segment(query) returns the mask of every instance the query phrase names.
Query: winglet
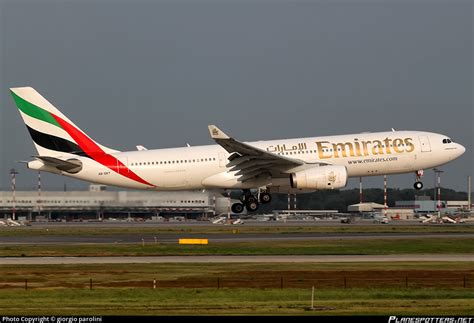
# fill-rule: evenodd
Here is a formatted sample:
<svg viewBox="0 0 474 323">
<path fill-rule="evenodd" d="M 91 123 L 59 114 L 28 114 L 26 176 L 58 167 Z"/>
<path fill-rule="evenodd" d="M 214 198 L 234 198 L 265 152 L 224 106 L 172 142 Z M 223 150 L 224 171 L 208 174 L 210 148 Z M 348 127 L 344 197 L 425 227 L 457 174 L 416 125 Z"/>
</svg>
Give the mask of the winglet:
<svg viewBox="0 0 474 323">
<path fill-rule="evenodd" d="M 211 138 L 216 139 L 229 139 L 230 137 L 224 133 L 224 132 L 214 125 L 208 125 L 209 130 L 210 132 Z"/>
</svg>

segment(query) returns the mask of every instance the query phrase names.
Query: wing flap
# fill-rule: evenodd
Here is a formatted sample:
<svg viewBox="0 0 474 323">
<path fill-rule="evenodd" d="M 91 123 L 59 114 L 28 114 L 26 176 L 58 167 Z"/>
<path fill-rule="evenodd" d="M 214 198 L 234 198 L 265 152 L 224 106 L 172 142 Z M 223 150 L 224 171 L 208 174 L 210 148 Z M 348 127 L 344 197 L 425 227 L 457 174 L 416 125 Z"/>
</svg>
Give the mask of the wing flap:
<svg viewBox="0 0 474 323">
<path fill-rule="evenodd" d="M 238 180 L 242 182 L 246 182 L 247 181 L 258 177 L 267 176 L 269 180 L 270 178 L 271 180 L 271 173 L 268 171 L 263 169 L 260 169 L 249 172 L 245 173 L 245 174 L 240 176 Z"/>
</svg>

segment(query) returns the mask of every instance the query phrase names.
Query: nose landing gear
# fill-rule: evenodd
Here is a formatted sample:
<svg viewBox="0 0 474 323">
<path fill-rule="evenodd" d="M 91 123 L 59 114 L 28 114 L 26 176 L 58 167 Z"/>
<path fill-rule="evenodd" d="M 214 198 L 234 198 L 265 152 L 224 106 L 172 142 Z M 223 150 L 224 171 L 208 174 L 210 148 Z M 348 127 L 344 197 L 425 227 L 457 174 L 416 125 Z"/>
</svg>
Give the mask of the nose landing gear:
<svg viewBox="0 0 474 323">
<path fill-rule="evenodd" d="M 424 172 L 423 170 L 419 170 L 415 172 L 416 178 L 416 180 L 414 184 L 414 188 L 417 190 L 421 190 L 423 187 L 423 183 L 421 181 L 421 177 L 423 176 Z"/>
</svg>

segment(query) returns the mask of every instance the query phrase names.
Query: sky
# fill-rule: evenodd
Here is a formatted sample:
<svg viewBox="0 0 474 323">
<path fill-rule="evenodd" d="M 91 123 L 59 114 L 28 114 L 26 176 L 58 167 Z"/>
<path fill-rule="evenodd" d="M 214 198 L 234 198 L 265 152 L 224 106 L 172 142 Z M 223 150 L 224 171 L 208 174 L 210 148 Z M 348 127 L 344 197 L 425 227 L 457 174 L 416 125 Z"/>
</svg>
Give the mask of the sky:
<svg viewBox="0 0 474 323">
<path fill-rule="evenodd" d="M 120 150 L 135 150 L 137 145 L 153 148 L 213 144 L 206 125 L 215 124 L 237 139 L 247 141 L 381 131 L 392 129 L 429 131 L 445 134 L 466 147 L 467 151 L 461 158 L 442 168 L 442 186 L 465 191 L 467 175 L 473 175 L 473 74 L 473 2 L 453 0 L 289 1 L 238 0 L 206 1 L 196 0 L 140 1 L 44 1 L 0 0 L 0 189 L 10 189 L 10 168 L 17 168 L 17 189 L 36 188 L 37 174 L 15 161 L 26 160 L 36 153 L 27 131 L 8 91 L 9 87 L 32 86 L 90 136 L 103 145 Z M 43 189 L 86 188 L 88 183 L 50 174 L 42 174 Z M 389 187 L 412 188 L 414 174 L 389 176 Z M 383 187 L 383 177 L 363 179 L 366 186 Z M 426 170 L 425 187 L 433 187 L 433 171 Z M 351 179 L 349 187 L 358 186 L 358 179 Z"/>
</svg>

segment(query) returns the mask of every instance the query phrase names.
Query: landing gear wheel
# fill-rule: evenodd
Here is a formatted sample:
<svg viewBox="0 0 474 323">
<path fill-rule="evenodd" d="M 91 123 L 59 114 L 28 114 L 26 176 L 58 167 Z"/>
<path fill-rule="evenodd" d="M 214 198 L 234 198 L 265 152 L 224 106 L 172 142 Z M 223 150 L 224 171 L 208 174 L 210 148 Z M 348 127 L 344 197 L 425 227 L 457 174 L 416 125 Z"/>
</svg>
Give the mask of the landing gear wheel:
<svg viewBox="0 0 474 323">
<path fill-rule="evenodd" d="M 247 211 L 252 212 L 256 211 L 258 209 L 259 205 L 259 204 L 256 199 L 252 197 L 252 198 L 247 201 L 246 204 Z"/>
<path fill-rule="evenodd" d="M 257 202 L 258 203 L 257 199 L 253 196 L 248 196 L 246 199 L 246 204 L 249 203 Z"/>
<path fill-rule="evenodd" d="M 244 208 L 244 204 L 240 203 L 234 203 L 231 207 L 232 212 L 237 214 L 242 213 Z"/>
<path fill-rule="evenodd" d="M 264 204 L 270 203 L 272 198 L 270 194 L 265 192 L 266 193 L 261 193 L 260 196 L 260 201 L 263 205 Z"/>
<path fill-rule="evenodd" d="M 252 195 L 250 191 L 251 190 L 245 189 L 242 194 L 239 198 L 240 201 L 245 204 Z"/>
<path fill-rule="evenodd" d="M 417 190 L 421 190 L 423 187 L 423 183 L 419 181 L 418 181 L 414 183 L 414 188 Z"/>
</svg>

